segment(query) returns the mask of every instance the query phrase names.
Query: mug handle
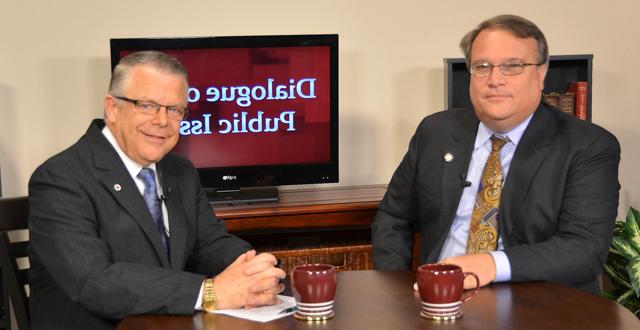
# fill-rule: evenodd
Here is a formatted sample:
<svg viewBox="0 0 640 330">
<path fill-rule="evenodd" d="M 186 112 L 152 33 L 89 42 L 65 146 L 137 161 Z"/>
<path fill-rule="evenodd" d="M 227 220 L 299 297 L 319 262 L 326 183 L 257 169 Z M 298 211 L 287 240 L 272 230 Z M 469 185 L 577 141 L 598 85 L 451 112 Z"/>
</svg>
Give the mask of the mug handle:
<svg viewBox="0 0 640 330">
<path fill-rule="evenodd" d="M 461 300 L 462 303 L 464 303 L 471 299 L 477 293 L 479 289 L 479 279 L 477 275 L 475 273 L 471 272 L 464 272 L 463 275 L 463 281 L 468 276 L 472 276 L 475 278 L 476 282 L 476 286 L 471 294 Z"/>
</svg>

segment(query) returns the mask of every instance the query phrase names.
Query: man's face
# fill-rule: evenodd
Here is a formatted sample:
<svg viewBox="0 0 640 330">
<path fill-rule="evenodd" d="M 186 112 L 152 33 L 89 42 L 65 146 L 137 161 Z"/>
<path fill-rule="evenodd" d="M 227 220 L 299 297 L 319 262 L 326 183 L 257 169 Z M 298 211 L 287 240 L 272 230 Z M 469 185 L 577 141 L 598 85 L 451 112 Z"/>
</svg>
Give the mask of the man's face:
<svg viewBox="0 0 640 330">
<path fill-rule="evenodd" d="M 494 67 L 488 76 L 480 76 L 472 75 L 470 82 L 470 97 L 477 117 L 488 127 L 494 131 L 504 133 L 512 129 L 524 120 L 535 111 L 540 101 L 547 65 L 539 66 L 525 66 L 523 71 L 520 75 L 506 76 L 501 73 L 499 67 Z M 485 62 L 496 65 L 510 61 L 515 61 L 523 63 L 539 63 L 537 52 L 537 44 L 534 38 L 519 38 L 507 31 L 499 29 L 487 29 L 479 33 L 472 45 L 470 63 Z"/>
<path fill-rule="evenodd" d="M 107 124 L 114 135 L 120 147 L 128 157 L 144 167 L 161 159 L 177 144 L 180 121 L 167 118 L 167 113 L 164 107 L 157 113 L 150 115 L 138 111 L 132 103 L 117 100 L 111 95 L 106 95 L 104 102 Z M 182 76 L 164 71 L 146 64 L 133 67 L 127 79 L 124 83 L 123 94 L 118 96 L 136 100 L 151 101 L 161 105 L 178 106 L 187 106 L 187 83 Z"/>
</svg>

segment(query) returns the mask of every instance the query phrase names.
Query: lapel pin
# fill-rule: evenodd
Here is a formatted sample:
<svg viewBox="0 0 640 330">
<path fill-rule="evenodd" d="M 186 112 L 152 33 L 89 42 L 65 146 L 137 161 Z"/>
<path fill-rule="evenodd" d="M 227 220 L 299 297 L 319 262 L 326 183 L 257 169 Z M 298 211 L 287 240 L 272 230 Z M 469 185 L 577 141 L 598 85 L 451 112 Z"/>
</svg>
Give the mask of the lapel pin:
<svg viewBox="0 0 640 330">
<path fill-rule="evenodd" d="M 445 162 L 450 163 L 453 161 L 454 157 L 451 153 L 448 152 L 444 154 L 444 158 L 443 156 Z"/>
<path fill-rule="evenodd" d="M 120 184 L 114 184 L 113 189 L 114 187 L 114 190 L 118 192 L 119 190 L 120 192 L 122 188 Z"/>
</svg>

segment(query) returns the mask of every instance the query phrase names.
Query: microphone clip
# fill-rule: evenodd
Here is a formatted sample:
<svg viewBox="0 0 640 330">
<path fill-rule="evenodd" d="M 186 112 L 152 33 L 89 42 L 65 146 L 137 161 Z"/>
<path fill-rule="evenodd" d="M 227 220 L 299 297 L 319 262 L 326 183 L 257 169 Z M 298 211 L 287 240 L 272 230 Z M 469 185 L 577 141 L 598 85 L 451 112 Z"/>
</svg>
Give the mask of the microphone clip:
<svg viewBox="0 0 640 330">
<path fill-rule="evenodd" d="M 461 174 L 461 187 L 466 188 L 466 187 L 470 187 L 472 184 L 471 182 L 466 180 L 466 174 Z"/>
</svg>

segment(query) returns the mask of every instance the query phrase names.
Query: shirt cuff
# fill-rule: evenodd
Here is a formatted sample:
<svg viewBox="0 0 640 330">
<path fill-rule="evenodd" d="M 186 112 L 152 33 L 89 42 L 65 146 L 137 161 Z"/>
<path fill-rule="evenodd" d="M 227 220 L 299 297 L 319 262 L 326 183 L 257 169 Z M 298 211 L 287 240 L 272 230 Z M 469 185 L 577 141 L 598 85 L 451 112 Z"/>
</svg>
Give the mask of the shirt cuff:
<svg viewBox="0 0 640 330">
<path fill-rule="evenodd" d="M 202 307 L 202 296 L 204 284 L 204 280 L 201 285 L 196 303 L 194 310 L 200 311 L 203 310 Z"/>
<path fill-rule="evenodd" d="M 511 270 L 509 260 L 505 252 L 503 251 L 490 251 L 495 263 L 496 269 L 496 279 L 492 282 L 505 282 L 511 280 Z"/>
</svg>

